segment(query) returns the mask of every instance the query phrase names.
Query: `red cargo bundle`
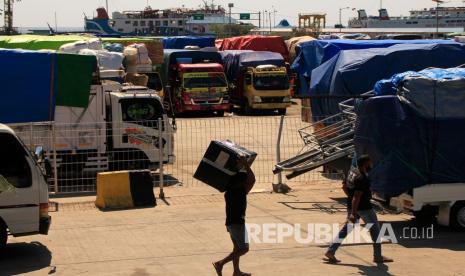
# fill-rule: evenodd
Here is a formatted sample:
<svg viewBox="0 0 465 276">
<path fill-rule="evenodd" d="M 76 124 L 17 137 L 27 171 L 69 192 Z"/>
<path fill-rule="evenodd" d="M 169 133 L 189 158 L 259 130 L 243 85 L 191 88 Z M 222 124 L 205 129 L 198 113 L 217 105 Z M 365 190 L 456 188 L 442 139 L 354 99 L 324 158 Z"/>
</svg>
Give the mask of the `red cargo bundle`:
<svg viewBox="0 0 465 276">
<path fill-rule="evenodd" d="M 246 36 L 227 38 L 222 41 L 217 41 L 217 46 L 220 51 L 231 50 L 242 50 L 265 51 L 275 52 L 282 55 L 286 62 L 290 62 L 290 57 L 288 49 L 283 38 L 279 36 L 254 36 Z"/>
</svg>

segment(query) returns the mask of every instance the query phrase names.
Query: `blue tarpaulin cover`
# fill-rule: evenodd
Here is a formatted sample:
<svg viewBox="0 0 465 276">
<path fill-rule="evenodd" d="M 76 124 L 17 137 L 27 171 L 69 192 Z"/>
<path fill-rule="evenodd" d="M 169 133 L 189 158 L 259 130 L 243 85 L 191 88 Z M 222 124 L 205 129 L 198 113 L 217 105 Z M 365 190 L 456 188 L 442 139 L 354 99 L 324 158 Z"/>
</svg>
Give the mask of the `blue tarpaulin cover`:
<svg viewBox="0 0 465 276">
<path fill-rule="evenodd" d="M 337 96 L 332 99 L 316 98 L 312 99 L 312 112 L 314 119 L 329 116 L 339 113 L 338 103 L 344 100 L 351 95 L 359 95 L 371 91 L 373 87 L 378 81 L 398 73 L 410 70 L 421 70 L 430 67 L 438 67 L 445 68 L 458 66 L 465 63 L 465 45 L 453 43 L 455 44 L 438 44 L 416 45 L 412 44 L 404 45 L 395 45 L 388 48 L 383 48 L 359 50 L 346 50 L 340 52 L 330 60 L 313 71 L 310 91 L 309 96 Z"/>
<path fill-rule="evenodd" d="M 35 122 L 52 120 L 55 106 L 55 98 L 54 89 L 52 85 L 53 72 L 51 70 L 53 62 L 53 53 L 40 53 L 31 51 L 15 50 L 0 50 L 0 61 L 1 67 L 0 78 L 0 82 L 2 86 L 0 90 L 0 123 L 7 123 Z"/>
<path fill-rule="evenodd" d="M 179 37 L 169 37 L 163 38 L 163 43 L 164 49 L 183 49 L 187 46 L 197 46 L 201 48 L 211 47 L 215 47 L 215 42 L 216 38 L 212 36 L 183 36 Z"/>
<path fill-rule="evenodd" d="M 354 141 L 357 154 L 368 154 L 374 162 L 374 168 L 370 173 L 373 190 L 386 198 L 399 195 L 413 188 L 428 184 L 457 183 L 465 182 L 465 148 L 462 144 L 465 137 L 465 113 L 459 107 L 465 105 L 465 69 L 443 70 L 435 69 L 427 72 L 420 72 L 421 77 L 407 77 L 398 88 L 398 95 L 377 96 L 360 102 L 356 106 L 357 120 Z M 434 101 L 428 100 L 429 104 L 422 107 L 429 112 L 419 112 L 418 103 L 424 103 L 426 99 L 434 98 L 438 99 Z M 410 92 L 408 101 L 403 97 Z M 450 105 L 450 109 L 443 105 Z"/>
<path fill-rule="evenodd" d="M 96 56 L 91 56 L 23 50 L 12 50 L 0 49 L 0 81 L 2 85 L 0 92 L 0 123 L 22 123 L 29 122 L 50 121 L 54 119 L 55 105 L 84 108 L 88 106 L 89 95 L 93 74 L 97 68 Z"/>
<path fill-rule="evenodd" d="M 272 52 L 262 51 L 250 51 L 244 50 L 242 51 L 227 51 L 221 52 L 223 58 L 223 62 L 225 66 L 225 71 L 229 81 L 233 81 L 239 77 L 239 73 L 243 68 L 252 67 L 256 67 L 262 65 L 272 65 L 280 67 L 285 66 L 285 61 L 281 54 Z"/>
<path fill-rule="evenodd" d="M 456 42 L 450 40 L 313 40 L 315 41 L 302 42 L 296 49 L 297 57 L 292 65 L 291 69 L 295 71 L 299 76 L 299 94 L 305 95 L 309 88 L 309 83 L 313 70 L 332 58 L 341 51 L 346 50 L 366 49 L 377 48 L 385 48 L 399 44 L 433 44 L 444 43 L 448 44 Z"/>
</svg>

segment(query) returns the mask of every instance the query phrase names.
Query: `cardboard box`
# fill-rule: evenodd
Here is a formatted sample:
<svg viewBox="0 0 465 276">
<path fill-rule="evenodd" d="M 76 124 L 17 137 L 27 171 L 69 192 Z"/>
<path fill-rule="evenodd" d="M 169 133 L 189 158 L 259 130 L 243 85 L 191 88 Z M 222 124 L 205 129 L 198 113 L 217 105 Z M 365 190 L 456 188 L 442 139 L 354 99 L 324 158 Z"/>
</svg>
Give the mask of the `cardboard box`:
<svg viewBox="0 0 465 276">
<path fill-rule="evenodd" d="M 250 167 L 257 157 L 256 153 L 238 145 L 230 141 L 212 141 L 203 158 L 193 178 L 195 178 L 216 189 L 221 192 L 225 192 L 233 184 L 232 182 L 233 178 L 241 168 L 238 162 L 240 156 L 245 156 L 247 159 Z"/>
</svg>

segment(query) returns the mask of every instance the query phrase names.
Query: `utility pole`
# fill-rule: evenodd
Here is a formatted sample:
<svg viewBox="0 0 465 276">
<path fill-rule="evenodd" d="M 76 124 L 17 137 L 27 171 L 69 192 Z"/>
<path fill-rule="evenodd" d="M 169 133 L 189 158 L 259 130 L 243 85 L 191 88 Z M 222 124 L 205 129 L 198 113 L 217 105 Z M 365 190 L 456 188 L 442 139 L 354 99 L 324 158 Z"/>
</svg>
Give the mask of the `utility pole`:
<svg viewBox="0 0 465 276">
<path fill-rule="evenodd" d="M 269 21 L 270 25 L 269 23 L 270 31 L 270 36 L 272 33 L 272 23 L 271 16 L 271 12 L 270 10 L 268 14 L 269 16 Z"/>
<path fill-rule="evenodd" d="M 274 6 L 272 6 L 273 10 L 273 25 L 276 26 L 277 26 L 276 23 L 276 15 L 277 11 Z"/>
<path fill-rule="evenodd" d="M 383 9 L 383 0 L 380 0 L 380 9 Z"/>
<path fill-rule="evenodd" d="M 442 0 L 433 0 L 431 1 L 436 2 L 436 38 L 439 38 L 439 8 L 440 4 L 444 3 L 444 1 Z"/>
<path fill-rule="evenodd" d="M 229 9 L 229 35 L 231 38 L 232 34 L 232 9 L 234 6 L 234 4 L 233 3 L 229 3 L 228 5 Z"/>
<path fill-rule="evenodd" d="M 54 14 L 55 20 L 55 32 L 58 32 L 58 26 L 57 19 L 57 15 L 56 10 Z"/>
<path fill-rule="evenodd" d="M 261 11 L 258 13 L 259 19 L 259 29 L 263 28 L 262 27 L 262 21 L 261 16 L 262 12 Z"/>
<path fill-rule="evenodd" d="M 109 0 L 106 0 L 106 10 L 108 14 L 110 14 L 109 10 L 108 1 Z"/>
<path fill-rule="evenodd" d="M 342 32 L 342 12 L 343 10 L 350 9 L 350 7 L 346 7 L 344 8 L 340 8 L 339 11 L 339 30 L 341 34 Z"/>
<path fill-rule="evenodd" d="M 14 33 L 13 24 L 13 0 L 4 0 L 4 22 L 5 34 L 7 35 L 11 35 Z"/>
</svg>

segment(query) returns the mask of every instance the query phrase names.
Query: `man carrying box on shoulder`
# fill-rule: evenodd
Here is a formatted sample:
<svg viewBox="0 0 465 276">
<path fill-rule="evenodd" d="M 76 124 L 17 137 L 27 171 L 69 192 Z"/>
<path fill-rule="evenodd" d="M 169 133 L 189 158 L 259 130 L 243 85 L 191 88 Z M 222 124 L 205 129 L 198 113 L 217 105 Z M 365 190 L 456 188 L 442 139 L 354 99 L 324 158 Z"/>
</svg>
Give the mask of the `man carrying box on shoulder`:
<svg viewBox="0 0 465 276">
<path fill-rule="evenodd" d="M 249 245 L 245 223 L 245 219 L 247 204 L 247 195 L 252 189 L 255 183 L 255 176 L 246 158 L 241 156 L 238 163 L 240 168 L 233 179 L 232 184 L 225 194 L 226 210 L 226 228 L 229 233 L 234 246 L 233 252 L 220 261 L 213 263 L 214 268 L 219 276 L 222 276 L 222 270 L 224 265 L 232 261 L 233 263 L 234 271 L 233 276 L 246 276 L 251 274 L 242 272 L 239 267 L 240 257 L 245 255 L 249 250 Z"/>
</svg>

